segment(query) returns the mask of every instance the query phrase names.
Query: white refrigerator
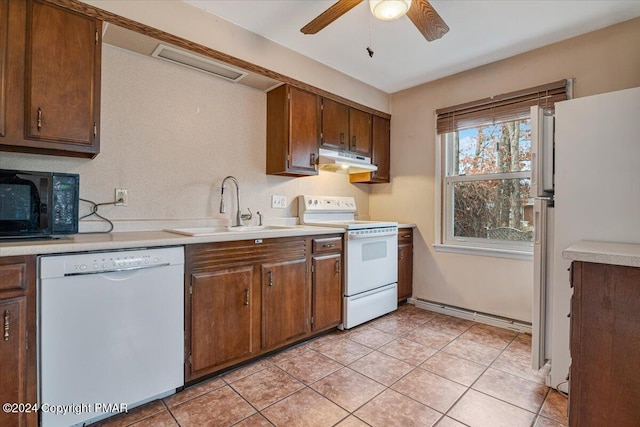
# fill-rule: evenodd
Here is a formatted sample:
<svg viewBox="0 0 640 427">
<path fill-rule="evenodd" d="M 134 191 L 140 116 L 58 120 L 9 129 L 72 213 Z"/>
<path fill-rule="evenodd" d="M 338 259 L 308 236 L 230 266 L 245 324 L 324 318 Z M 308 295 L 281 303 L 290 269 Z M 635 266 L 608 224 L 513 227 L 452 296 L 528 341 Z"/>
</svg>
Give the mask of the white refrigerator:
<svg viewBox="0 0 640 427">
<path fill-rule="evenodd" d="M 555 165 L 553 203 L 555 225 L 552 232 L 546 233 L 548 249 L 536 258 L 534 253 L 534 300 L 532 352 L 534 362 L 550 358 L 551 370 L 546 382 L 549 386 L 567 391 L 567 378 L 570 364 L 569 341 L 569 308 L 572 291 L 569 284 L 569 261 L 562 259 L 562 250 L 581 240 L 591 240 L 640 244 L 640 87 L 574 99 L 555 104 Z"/>
</svg>

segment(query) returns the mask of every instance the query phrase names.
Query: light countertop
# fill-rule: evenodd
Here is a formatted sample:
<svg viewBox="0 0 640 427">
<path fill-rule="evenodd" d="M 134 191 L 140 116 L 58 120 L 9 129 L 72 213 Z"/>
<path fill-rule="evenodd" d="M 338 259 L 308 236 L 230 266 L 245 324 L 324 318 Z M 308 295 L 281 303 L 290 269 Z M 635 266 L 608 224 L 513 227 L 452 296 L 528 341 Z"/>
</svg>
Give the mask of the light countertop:
<svg viewBox="0 0 640 427">
<path fill-rule="evenodd" d="M 590 241 L 581 241 L 565 249 L 562 253 L 564 259 L 587 262 L 636 267 L 640 267 L 640 244 L 634 244 L 607 242 Z"/>
<path fill-rule="evenodd" d="M 398 223 L 398 228 L 416 228 L 416 224 L 410 223 Z"/>
<path fill-rule="evenodd" d="M 203 243 L 287 237 L 344 233 L 344 228 L 299 226 L 289 228 L 261 230 L 256 231 L 232 232 L 207 236 L 192 237 L 164 231 L 141 231 L 82 234 L 78 234 L 58 239 L 0 242 L 0 257 L 11 256 L 110 250 L 151 247 L 164 246 L 172 246 Z"/>
</svg>

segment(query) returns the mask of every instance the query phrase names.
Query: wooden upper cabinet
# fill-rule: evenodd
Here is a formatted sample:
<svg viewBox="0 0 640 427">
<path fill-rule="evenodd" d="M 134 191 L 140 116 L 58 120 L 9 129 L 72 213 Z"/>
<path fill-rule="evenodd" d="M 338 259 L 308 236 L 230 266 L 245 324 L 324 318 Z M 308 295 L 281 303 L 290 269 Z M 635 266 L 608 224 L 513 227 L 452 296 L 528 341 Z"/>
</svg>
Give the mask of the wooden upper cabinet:
<svg viewBox="0 0 640 427">
<path fill-rule="evenodd" d="M 323 97 L 322 102 L 322 127 L 321 146 L 324 148 L 330 148 L 344 150 L 349 150 L 349 107 L 345 105 Z"/>
<path fill-rule="evenodd" d="M 372 116 L 372 163 L 378 167 L 378 170 L 372 173 L 371 180 L 372 183 L 386 183 L 390 182 L 390 120 L 376 116 Z"/>
<path fill-rule="evenodd" d="M 6 90 L 8 77 L 7 73 L 8 53 L 7 48 L 8 42 L 9 20 L 8 8 L 9 4 L 9 0 L 0 0 L 0 137 L 5 137 L 6 121 Z"/>
<path fill-rule="evenodd" d="M 320 139 L 320 100 L 318 96 L 309 92 L 286 85 L 283 85 L 267 93 L 267 174 L 294 176 L 317 175 L 318 173 L 316 166 Z"/>
<path fill-rule="evenodd" d="M 350 175 L 350 182 L 355 183 L 390 183 L 390 120 L 377 116 L 372 116 L 372 163 L 378 167 L 378 170 L 374 172 L 368 172 Z"/>
<path fill-rule="evenodd" d="M 349 108 L 349 126 L 350 132 L 349 147 L 349 151 L 367 156 L 371 156 L 371 120 L 372 114 L 367 113 L 353 108 Z"/>
<path fill-rule="evenodd" d="M 47 148 L 84 153 L 90 156 L 99 153 L 99 139 L 98 134 L 100 97 L 101 23 L 94 19 L 33 0 L 28 2 L 27 13 L 27 30 L 25 84 L 25 139 L 43 141 L 42 148 Z"/>
</svg>

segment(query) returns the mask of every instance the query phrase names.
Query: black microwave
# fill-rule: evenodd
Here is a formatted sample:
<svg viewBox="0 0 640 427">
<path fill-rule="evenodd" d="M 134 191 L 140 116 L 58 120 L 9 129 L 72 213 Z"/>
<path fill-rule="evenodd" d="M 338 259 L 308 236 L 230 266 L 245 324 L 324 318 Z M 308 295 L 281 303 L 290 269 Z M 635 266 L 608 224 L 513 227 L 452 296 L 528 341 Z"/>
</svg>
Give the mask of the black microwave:
<svg viewBox="0 0 640 427">
<path fill-rule="evenodd" d="M 0 239 L 33 238 L 45 238 L 78 233 L 79 190 L 79 175 L 62 173 L 7 170 L 0 169 Z"/>
</svg>

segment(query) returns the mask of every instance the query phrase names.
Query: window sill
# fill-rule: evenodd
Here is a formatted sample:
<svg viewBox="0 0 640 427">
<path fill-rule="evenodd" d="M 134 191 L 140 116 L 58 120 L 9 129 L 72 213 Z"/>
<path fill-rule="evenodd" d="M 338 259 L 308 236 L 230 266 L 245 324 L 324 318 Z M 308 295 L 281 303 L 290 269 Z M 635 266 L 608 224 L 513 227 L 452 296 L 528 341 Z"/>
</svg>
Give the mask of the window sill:
<svg viewBox="0 0 640 427">
<path fill-rule="evenodd" d="M 529 251 L 525 251 L 508 249 L 484 248 L 479 247 L 438 244 L 434 244 L 433 246 L 437 252 L 454 253 L 460 254 L 482 256 L 513 259 L 527 261 L 533 261 L 533 253 Z"/>
</svg>

